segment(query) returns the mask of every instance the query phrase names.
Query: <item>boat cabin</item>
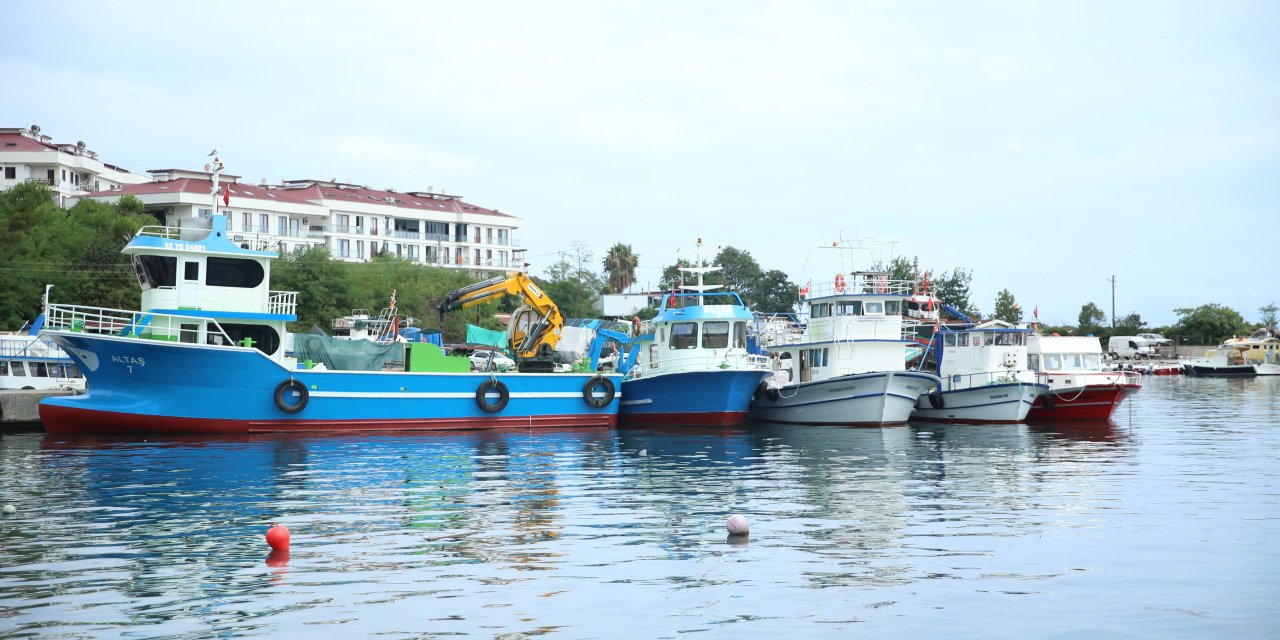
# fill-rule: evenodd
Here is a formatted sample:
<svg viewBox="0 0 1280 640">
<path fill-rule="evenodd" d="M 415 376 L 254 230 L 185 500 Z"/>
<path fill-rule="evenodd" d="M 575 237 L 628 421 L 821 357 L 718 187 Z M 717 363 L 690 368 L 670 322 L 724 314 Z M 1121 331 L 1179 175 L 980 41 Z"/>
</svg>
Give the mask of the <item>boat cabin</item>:
<svg viewBox="0 0 1280 640">
<path fill-rule="evenodd" d="M 1001 382 L 1011 382 L 1017 379 L 1030 383 L 1035 382 L 1035 375 L 1028 370 L 1027 338 L 1031 331 L 999 320 L 993 320 L 980 324 L 957 329 L 943 324 L 934 337 L 937 349 L 937 374 L 949 383 L 947 388 L 965 388 Z"/>
</svg>

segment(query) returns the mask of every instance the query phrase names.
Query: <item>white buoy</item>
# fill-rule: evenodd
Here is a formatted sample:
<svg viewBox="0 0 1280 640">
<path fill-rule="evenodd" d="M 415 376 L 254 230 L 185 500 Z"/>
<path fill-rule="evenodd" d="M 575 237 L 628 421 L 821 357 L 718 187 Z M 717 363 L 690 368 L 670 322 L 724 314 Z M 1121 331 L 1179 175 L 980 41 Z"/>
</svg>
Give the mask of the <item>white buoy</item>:
<svg viewBox="0 0 1280 640">
<path fill-rule="evenodd" d="M 743 516 L 739 514 L 734 514 L 727 519 L 726 526 L 729 534 L 734 536 L 745 535 L 749 534 L 749 525 L 747 519 Z"/>
<path fill-rule="evenodd" d="M 647 449 L 643 449 L 638 452 L 639 457 L 647 457 Z"/>
<path fill-rule="evenodd" d="M 16 513 L 16 508 L 11 504 L 5 504 L 2 509 L 3 513 L 7 515 Z"/>
</svg>

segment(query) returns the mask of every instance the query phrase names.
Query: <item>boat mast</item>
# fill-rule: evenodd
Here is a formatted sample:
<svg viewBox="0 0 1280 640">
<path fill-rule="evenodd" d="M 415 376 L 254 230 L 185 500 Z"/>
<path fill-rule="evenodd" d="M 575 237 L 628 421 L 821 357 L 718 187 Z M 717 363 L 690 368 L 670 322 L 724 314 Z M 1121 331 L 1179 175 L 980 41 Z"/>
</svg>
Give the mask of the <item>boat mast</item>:
<svg viewBox="0 0 1280 640">
<path fill-rule="evenodd" d="M 206 169 L 210 170 L 212 182 L 211 193 L 213 208 L 213 216 L 219 215 L 220 211 L 219 202 L 220 190 L 220 174 L 224 167 L 223 163 L 220 158 L 220 148 L 215 148 L 209 155 L 213 157 L 212 164 L 206 165 Z"/>
</svg>

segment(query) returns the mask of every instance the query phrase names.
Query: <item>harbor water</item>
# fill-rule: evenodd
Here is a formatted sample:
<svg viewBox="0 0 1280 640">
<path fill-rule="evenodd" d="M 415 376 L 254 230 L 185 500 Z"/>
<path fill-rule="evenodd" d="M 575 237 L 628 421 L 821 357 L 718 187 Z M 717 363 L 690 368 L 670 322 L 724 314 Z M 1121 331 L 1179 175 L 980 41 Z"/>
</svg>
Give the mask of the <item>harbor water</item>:
<svg viewBox="0 0 1280 640">
<path fill-rule="evenodd" d="M 16 509 L 0 517 L 0 637 L 82 638 L 291 637 L 655 638 L 706 637 L 761 638 L 1280 638 L 1280 379 L 1148 378 L 1108 424 L 911 426 L 875 429 L 758 425 L 732 429 L 606 429 L 382 435 L 266 436 L 229 439 L 69 439 L 33 432 L 0 435 L 0 502 Z M 292 530 L 291 553 L 270 556 L 263 536 L 272 521 Z M 734 513 L 748 518 L 749 538 L 728 537 L 724 522 Z"/>
</svg>

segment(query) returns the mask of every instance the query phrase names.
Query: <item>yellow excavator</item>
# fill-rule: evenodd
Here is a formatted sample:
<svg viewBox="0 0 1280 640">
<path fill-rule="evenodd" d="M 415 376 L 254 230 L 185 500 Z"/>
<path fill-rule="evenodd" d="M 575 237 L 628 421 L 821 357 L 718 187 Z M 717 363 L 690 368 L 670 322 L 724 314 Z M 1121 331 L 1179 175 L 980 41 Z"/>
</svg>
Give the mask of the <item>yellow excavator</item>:
<svg viewBox="0 0 1280 640">
<path fill-rule="evenodd" d="M 524 304 L 511 315 L 507 331 L 509 346 L 516 356 L 517 370 L 531 372 L 554 371 L 554 350 L 559 341 L 564 321 L 558 308 L 546 293 L 523 272 L 513 272 L 505 276 L 500 276 L 464 287 L 449 293 L 437 308 L 441 316 L 446 312 L 468 308 L 505 295 L 515 295 L 523 298 Z"/>
</svg>

